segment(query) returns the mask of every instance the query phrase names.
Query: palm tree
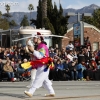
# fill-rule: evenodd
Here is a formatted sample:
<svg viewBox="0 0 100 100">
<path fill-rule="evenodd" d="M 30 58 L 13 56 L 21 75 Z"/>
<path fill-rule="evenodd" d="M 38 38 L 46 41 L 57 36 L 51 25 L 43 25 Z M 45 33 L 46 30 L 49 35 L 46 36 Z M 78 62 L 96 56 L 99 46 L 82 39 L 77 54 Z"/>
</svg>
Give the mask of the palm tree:
<svg viewBox="0 0 100 100">
<path fill-rule="evenodd" d="M 42 0 L 42 26 L 44 26 L 43 23 L 43 19 L 47 17 L 47 0 Z"/>
<path fill-rule="evenodd" d="M 30 21 L 31 19 L 31 11 L 35 9 L 34 8 L 32 4 L 29 4 L 28 9 L 29 11 L 30 9 Z"/>
<path fill-rule="evenodd" d="M 6 6 L 5 4 L 5 8 L 7 12 L 7 14 L 9 14 L 10 8 L 11 7 L 7 4 Z"/>
<path fill-rule="evenodd" d="M 6 18 L 13 17 L 9 14 L 10 8 L 11 7 L 7 4 L 6 6 L 5 4 L 5 10 L 8 12 L 4 14 L 2 15 L 6 17 Z"/>
</svg>

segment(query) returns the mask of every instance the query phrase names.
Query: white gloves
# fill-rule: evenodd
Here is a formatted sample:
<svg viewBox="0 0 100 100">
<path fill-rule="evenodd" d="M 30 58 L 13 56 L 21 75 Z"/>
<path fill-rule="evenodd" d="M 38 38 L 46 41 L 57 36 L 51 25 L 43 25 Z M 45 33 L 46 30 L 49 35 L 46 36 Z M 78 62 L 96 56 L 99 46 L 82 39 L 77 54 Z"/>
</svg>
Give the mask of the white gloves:
<svg viewBox="0 0 100 100">
<path fill-rule="evenodd" d="M 28 40 L 27 45 L 32 46 L 33 46 L 33 42 L 32 44 L 31 40 Z"/>
</svg>

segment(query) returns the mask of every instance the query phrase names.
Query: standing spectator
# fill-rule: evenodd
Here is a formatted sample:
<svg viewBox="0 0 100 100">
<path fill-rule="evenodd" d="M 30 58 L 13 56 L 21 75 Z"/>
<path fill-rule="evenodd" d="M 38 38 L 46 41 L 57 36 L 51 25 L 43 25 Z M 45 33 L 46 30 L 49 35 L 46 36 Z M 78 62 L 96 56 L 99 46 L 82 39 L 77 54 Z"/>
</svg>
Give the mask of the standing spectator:
<svg viewBox="0 0 100 100">
<path fill-rule="evenodd" d="M 91 54 L 86 47 L 85 49 L 84 47 L 84 52 L 85 60 L 86 62 L 91 59 Z"/>
<path fill-rule="evenodd" d="M 82 61 L 85 62 L 86 60 L 85 59 L 84 52 L 85 51 L 81 50 L 78 56 L 78 63 L 81 63 Z"/>
<path fill-rule="evenodd" d="M 74 48 L 74 44 L 73 46 L 72 41 L 69 41 L 69 43 L 66 48 L 66 49 L 70 49 L 73 50 Z"/>
<path fill-rule="evenodd" d="M 89 38 L 90 37 L 86 37 L 85 39 L 85 43 L 86 49 L 87 47 L 90 52 L 91 50 L 91 44 Z"/>
</svg>

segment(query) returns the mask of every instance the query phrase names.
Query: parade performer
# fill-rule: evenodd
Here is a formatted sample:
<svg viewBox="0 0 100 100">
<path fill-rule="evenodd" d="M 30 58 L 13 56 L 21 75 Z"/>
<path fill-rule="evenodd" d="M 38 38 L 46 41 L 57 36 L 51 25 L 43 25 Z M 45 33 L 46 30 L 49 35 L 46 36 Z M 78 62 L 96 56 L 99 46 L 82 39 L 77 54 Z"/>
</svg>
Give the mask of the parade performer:
<svg viewBox="0 0 100 100">
<path fill-rule="evenodd" d="M 27 43 L 28 49 L 32 52 L 33 56 L 37 59 L 34 61 L 32 61 L 28 63 L 32 65 L 32 68 L 38 69 L 37 70 L 34 82 L 33 81 L 32 86 L 28 91 L 24 91 L 24 92 L 27 96 L 32 97 L 36 89 L 42 86 L 46 89 L 47 89 L 49 93 L 50 94 L 44 96 L 47 96 L 54 97 L 55 95 L 54 89 L 53 89 L 51 81 L 48 79 L 49 71 L 51 67 L 52 69 L 52 60 L 49 56 L 49 52 L 47 47 L 45 43 L 43 41 L 42 43 L 43 37 L 37 35 L 37 37 L 36 35 L 33 39 L 34 42 L 37 42 L 38 45 L 37 50 L 34 50 L 34 48 L 31 41 L 30 40 L 29 38 L 27 41 Z M 37 33 L 39 34 L 38 31 Z"/>
<path fill-rule="evenodd" d="M 31 68 L 31 80 L 28 86 L 25 87 L 29 88 L 33 86 L 32 85 L 35 79 L 36 73 L 37 70 L 34 68 L 30 66 Z M 31 59 L 29 60 L 34 61 L 35 60 L 34 56 L 31 54 L 30 53 L 30 57 Z"/>
</svg>

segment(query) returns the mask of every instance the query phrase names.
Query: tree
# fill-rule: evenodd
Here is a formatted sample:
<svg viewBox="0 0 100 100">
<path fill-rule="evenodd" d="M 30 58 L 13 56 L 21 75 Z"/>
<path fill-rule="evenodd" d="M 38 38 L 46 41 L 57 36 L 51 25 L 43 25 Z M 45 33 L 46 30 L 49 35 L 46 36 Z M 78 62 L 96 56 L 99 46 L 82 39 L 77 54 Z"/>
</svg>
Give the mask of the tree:
<svg viewBox="0 0 100 100">
<path fill-rule="evenodd" d="M 42 28 L 42 16 L 41 18 L 42 14 L 42 4 L 41 0 L 39 0 L 39 2 L 37 8 L 37 15 L 36 24 L 37 28 Z"/>
<path fill-rule="evenodd" d="M 45 29 L 50 30 L 51 30 L 52 33 L 56 33 L 55 32 L 53 25 L 51 24 L 49 19 L 48 18 L 44 18 L 43 21 Z"/>
<path fill-rule="evenodd" d="M 10 6 L 7 4 L 6 6 L 5 4 L 5 8 L 6 10 L 8 14 L 10 10 Z"/>
<path fill-rule="evenodd" d="M 0 20 L 2 16 L 2 12 L 0 10 Z"/>
<path fill-rule="evenodd" d="M 52 16 L 53 12 L 53 9 L 52 0 L 47 0 L 47 17 L 49 18 L 50 22 L 52 21 L 52 17 L 53 15 Z"/>
<path fill-rule="evenodd" d="M 6 30 L 9 29 L 9 23 L 6 19 L 2 19 L 1 17 L 0 22 L 0 29 Z"/>
<path fill-rule="evenodd" d="M 67 26 L 68 22 L 67 24 L 68 20 L 69 17 L 64 17 L 63 14 L 63 9 L 60 3 L 60 8 L 58 11 L 56 3 L 54 3 L 54 7 L 53 10 L 49 11 L 51 12 L 51 17 L 49 13 L 49 16 L 50 22 L 51 22 L 54 28 L 55 31 L 56 32 L 52 34 L 61 35 L 63 36 L 67 31 Z M 59 44 L 59 48 L 61 48 L 61 38 L 54 38 L 53 41 L 53 43 L 58 44 Z M 52 5 L 51 8 L 52 10 Z"/>
<path fill-rule="evenodd" d="M 47 0 L 42 0 L 42 27 L 44 27 L 43 19 L 46 18 L 47 18 Z"/>
<path fill-rule="evenodd" d="M 29 26 L 29 24 L 28 19 L 26 15 L 25 14 L 20 24 L 20 26 Z"/>
<path fill-rule="evenodd" d="M 83 17 L 82 19 L 83 21 L 93 25 L 97 27 L 99 30 L 100 28 L 100 8 L 95 10 L 94 9 L 93 16 L 91 17 Z"/>
<path fill-rule="evenodd" d="M 6 6 L 5 4 L 5 10 L 8 12 L 2 15 L 5 16 L 7 21 L 9 17 L 13 17 L 9 14 L 10 8 L 11 7 L 7 4 Z"/>
<path fill-rule="evenodd" d="M 35 9 L 34 8 L 32 4 L 29 4 L 28 9 L 29 11 L 30 9 L 30 21 L 31 19 L 31 11 Z"/>
<path fill-rule="evenodd" d="M 10 27 L 18 26 L 17 25 L 17 23 L 13 20 L 12 19 L 9 23 Z"/>
<path fill-rule="evenodd" d="M 34 19 L 29 20 L 32 22 L 30 23 L 36 25 L 37 28 L 42 28 L 43 19 L 42 18 L 42 0 L 39 0 L 37 8 L 37 19 L 36 20 Z"/>
</svg>

